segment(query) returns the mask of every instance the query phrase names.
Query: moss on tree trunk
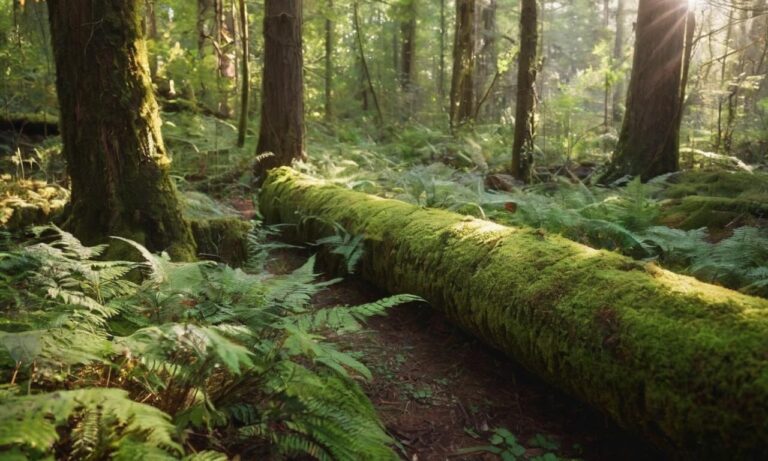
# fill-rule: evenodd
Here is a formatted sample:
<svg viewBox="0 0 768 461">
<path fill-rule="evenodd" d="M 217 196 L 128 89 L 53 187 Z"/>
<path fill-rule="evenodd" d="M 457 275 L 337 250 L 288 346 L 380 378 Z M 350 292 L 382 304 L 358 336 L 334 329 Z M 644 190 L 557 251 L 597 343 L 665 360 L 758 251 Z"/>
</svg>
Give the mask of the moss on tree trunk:
<svg viewBox="0 0 768 461">
<path fill-rule="evenodd" d="M 501 350 L 549 382 L 595 406 L 623 426 L 641 433 L 680 457 L 691 459 L 755 459 L 763 456 L 768 437 L 768 301 L 707 284 L 608 252 L 595 250 L 560 237 L 528 229 L 512 228 L 440 210 L 429 210 L 336 187 L 283 168 L 272 172 L 260 195 L 261 211 L 269 221 L 297 224 L 297 238 L 305 241 L 334 233 L 330 222 L 341 223 L 350 233 L 366 235 L 361 274 L 388 291 L 419 294 L 463 328 Z"/>
<path fill-rule="evenodd" d="M 142 24 L 145 3 L 140 0 L 50 0 L 48 4 L 57 75 L 57 87 L 61 114 L 60 119 L 64 151 L 72 189 L 71 212 L 67 225 L 79 238 L 88 243 L 100 241 L 111 235 L 119 235 L 138 241 L 154 251 L 167 250 L 175 259 L 194 259 L 195 247 L 189 226 L 182 217 L 175 189 L 168 172 L 170 162 L 161 137 L 159 113 L 152 91 Z"/>
</svg>

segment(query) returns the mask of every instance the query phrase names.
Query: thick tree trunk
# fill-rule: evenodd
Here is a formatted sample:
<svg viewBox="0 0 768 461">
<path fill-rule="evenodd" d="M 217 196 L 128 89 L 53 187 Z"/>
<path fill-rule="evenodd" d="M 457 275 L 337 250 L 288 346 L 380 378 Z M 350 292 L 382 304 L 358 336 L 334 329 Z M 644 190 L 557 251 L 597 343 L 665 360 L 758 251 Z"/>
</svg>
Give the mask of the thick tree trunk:
<svg viewBox="0 0 768 461">
<path fill-rule="evenodd" d="M 304 134 L 303 63 L 302 40 L 302 0 L 267 0 L 264 15 L 264 63 L 260 136 L 257 148 L 257 155 L 268 153 L 273 155 L 259 158 L 255 165 L 256 177 L 263 177 L 266 171 L 277 166 L 290 165 L 294 160 L 304 158 L 305 153 Z"/>
<path fill-rule="evenodd" d="M 183 220 L 174 185 L 168 173 L 170 163 L 161 136 L 158 107 L 153 96 L 142 28 L 144 5 L 142 0 L 49 0 L 51 33 L 55 57 L 62 137 L 72 191 L 71 214 L 67 226 L 86 243 L 101 241 L 112 235 L 124 236 L 143 244 L 153 251 L 168 251 L 176 259 L 194 259 L 195 247 L 188 224 Z"/>
<path fill-rule="evenodd" d="M 520 30 L 520 50 L 518 64 L 517 93 L 515 127 L 512 156 L 511 173 L 514 177 L 529 183 L 532 170 L 535 128 L 534 123 L 535 97 L 535 90 L 537 66 L 538 32 L 537 7 L 536 0 L 522 0 L 521 7 Z"/>
<path fill-rule="evenodd" d="M 475 26 L 476 16 L 476 0 L 456 0 L 456 19 L 453 58 L 453 67 L 450 98 L 450 115 L 451 127 L 455 128 L 471 120 L 474 114 L 475 97 L 474 92 L 474 70 L 475 56 L 474 49 L 476 38 Z"/>
<path fill-rule="evenodd" d="M 532 229 L 512 228 L 440 210 L 430 210 L 337 187 L 282 168 L 273 172 L 258 197 L 266 222 L 296 224 L 288 227 L 300 243 L 335 234 L 334 225 L 341 225 L 352 235 L 365 236 L 360 275 L 391 293 L 412 293 L 423 297 L 455 323 L 511 357 L 548 382 L 593 405 L 622 426 L 643 434 L 681 459 L 763 459 L 768 441 L 768 344 L 768 302 L 660 269 L 652 264 L 635 261 L 612 252 L 600 251 Z"/>
<path fill-rule="evenodd" d="M 239 0 L 240 33 L 242 54 L 241 61 L 241 98 L 237 145 L 241 147 L 245 144 L 245 140 L 247 131 L 250 94 L 250 65 L 249 58 L 250 52 L 248 18 L 247 8 L 245 0 Z"/>
<path fill-rule="evenodd" d="M 601 181 L 612 182 L 627 175 L 638 176 L 645 181 L 662 174 L 677 171 L 679 167 L 678 142 L 680 122 L 680 93 L 687 5 L 687 0 L 640 0 L 636 32 L 635 51 L 623 125 L 614 157 Z"/>
</svg>

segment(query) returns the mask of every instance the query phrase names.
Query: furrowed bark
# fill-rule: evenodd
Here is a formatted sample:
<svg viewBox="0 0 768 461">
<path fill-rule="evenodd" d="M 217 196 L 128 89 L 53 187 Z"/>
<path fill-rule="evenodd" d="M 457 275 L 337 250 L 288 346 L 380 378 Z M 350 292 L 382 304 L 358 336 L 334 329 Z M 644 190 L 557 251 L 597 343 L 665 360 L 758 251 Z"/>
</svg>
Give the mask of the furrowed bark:
<svg viewBox="0 0 768 461">
<path fill-rule="evenodd" d="M 343 189 L 284 168 L 272 172 L 260 194 L 261 211 L 268 221 L 296 224 L 295 239 L 306 241 L 333 234 L 336 222 L 352 234 L 365 235 L 365 252 L 360 274 L 385 290 L 419 294 L 461 327 L 501 350 L 545 380 L 596 407 L 624 427 L 640 433 L 681 459 L 758 459 L 768 443 L 768 301 L 704 283 L 608 252 L 595 250 L 560 237 L 529 229 L 512 228 L 444 211 L 428 209 Z"/>
<path fill-rule="evenodd" d="M 143 244 L 153 251 L 167 251 L 177 260 L 195 259 L 195 246 L 189 225 L 183 220 L 175 186 L 169 175 L 170 161 L 161 136 L 159 110 L 153 94 L 142 24 L 144 2 L 140 0 L 120 1 L 51 0 L 47 3 L 55 58 L 63 151 L 71 181 L 71 198 L 70 217 L 65 226 L 87 244 L 99 243 L 112 235 L 127 237 Z"/>
</svg>

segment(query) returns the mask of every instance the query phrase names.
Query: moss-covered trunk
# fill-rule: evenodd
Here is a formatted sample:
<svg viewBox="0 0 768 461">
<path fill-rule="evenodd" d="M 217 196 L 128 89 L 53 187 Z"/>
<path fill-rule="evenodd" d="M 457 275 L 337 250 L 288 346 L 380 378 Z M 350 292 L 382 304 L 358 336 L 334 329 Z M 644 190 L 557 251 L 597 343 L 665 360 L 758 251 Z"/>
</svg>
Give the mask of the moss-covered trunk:
<svg viewBox="0 0 768 461">
<path fill-rule="evenodd" d="M 360 271 L 365 278 L 392 292 L 407 292 L 421 295 L 459 325 L 509 355 L 547 381 L 595 406 L 621 425 L 641 433 L 686 459 L 758 459 L 768 446 L 768 301 L 713 286 L 605 251 L 599 251 L 540 231 L 512 228 L 440 210 L 430 210 L 335 187 L 282 168 L 271 173 L 260 195 L 261 211 L 270 222 L 296 223 L 298 240 L 305 241 L 333 233 L 332 221 L 342 224 L 350 233 L 365 235 L 365 254 Z"/>
<path fill-rule="evenodd" d="M 56 68 L 62 138 L 72 192 L 71 213 L 67 226 L 84 242 L 91 243 L 102 240 L 111 235 L 120 235 L 142 243 L 152 250 L 165 250 L 178 259 L 193 259 L 195 248 L 189 227 L 182 217 L 174 185 L 168 176 L 169 161 L 161 136 L 159 113 L 152 91 L 142 24 L 145 3 L 140 0 L 50 0 L 48 4 Z"/>
</svg>

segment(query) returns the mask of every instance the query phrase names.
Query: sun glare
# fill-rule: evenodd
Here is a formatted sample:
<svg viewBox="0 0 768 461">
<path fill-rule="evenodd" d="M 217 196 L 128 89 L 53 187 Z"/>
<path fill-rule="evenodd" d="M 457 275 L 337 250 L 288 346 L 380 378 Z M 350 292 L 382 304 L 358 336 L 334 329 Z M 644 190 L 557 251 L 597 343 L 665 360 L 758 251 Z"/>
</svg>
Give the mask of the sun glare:
<svg viewBox="0 0 768 461">
<path fill-rule="evenodd" d="M 688 0 L 688 8 L 689 10 L 693 10 L 696 9 L 698 1 L 699 0 Z"/>
</svg>

